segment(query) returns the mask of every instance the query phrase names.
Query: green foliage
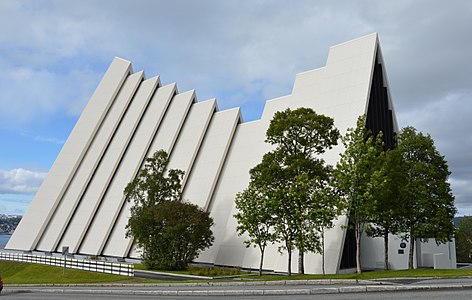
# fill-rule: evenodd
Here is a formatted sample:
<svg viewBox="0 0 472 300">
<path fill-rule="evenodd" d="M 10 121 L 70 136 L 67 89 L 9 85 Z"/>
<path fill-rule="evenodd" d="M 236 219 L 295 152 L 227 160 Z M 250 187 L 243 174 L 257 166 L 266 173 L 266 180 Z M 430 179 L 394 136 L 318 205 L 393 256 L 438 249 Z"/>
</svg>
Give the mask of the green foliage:
<svg viewBox="0 0 472 300">
<path fill-rule="evenodd" d="M 274 221 L 272 217 L 267 196 L 262 187 L 258 188 L 255 184 L 247 186 L 249 187 L 236 195 L 235 205 L 239 212 L 234 216 L 238 222 L 237 230 L 240 235 L 246 233 L 248 234 L 249 239 L 244 242 L 248 248 L 251 244 L 255 247 L 264 248 L 267 244 L 273 240 L 273 233 L 271 233 L 271 228 Z"/>
<path fill-rule="evenodd" d="M 401 189 L 404 185 L 405 178 L 404 176 L 405 170 L 400 153 L 390 149 L 379 156 L 381 166 L 379 170 L 373 173 L 371 187 L 372 185 L 373 203 L 373 212 L 370 218 L 370 222 L 366 230 L 367 235 L 374 237 L 382 237 L 384 241 L 384 269 L 388 271 L 389 267 L 388 244 L 389 234 L 399 234 L 399 216 L 401 213 L 401 207 L 399 204 L 402 200 Z"/>
<path fill-rule="evenodd" d="M 134 201 L 135 206 L 131 210 L 136 209 L 139 207 L 147 207 L 154 206 L 164 201 L 176 201 L 181 199 L 181 182 L 184 172 L 177 169 L 172 169 L 165 171 L 168 163 L 168 154 L 163 150 L 155 152 L 152 157 L 146 158 L 145 163 L 136 178 L 127 185 L 124 191 L 124 193 L 128 201 Z"/>
<path fill-rule="evenodd" d="M 388 254 L 387 249 L 389 233 L 400 234 L 410 238 L 409 268 L 413 268 L 413 259 L 414 243 L 416 238 L 435 238 L 437 243 L 443 243 L 451 239 L 454 232 L 452 219 L 456 211 L 449 183 L 447 181 L 449 174 L 447 163 L 435 148 L 432 138 L 416 132 L 413 127 L 406 127 L 398 135 L 397 148 L 383 153 L 380 135 L 375 138 L 365 127 L 365 117 L 359 117 L 356 130 L 349 129 L 343 140 L 346 149 L 337 165 L 336 178 L 340 189 L 344 194 L 349 212 L 350 220 L 355 230 L 357 249 L 356 255 L 357 261 L 357 271 L 360 272 L 360 238 L 366 224 L 371 225 L 367 233 L 372 236 L 383 236 L 385 247 L 385 268 L 388 268 Z"/>
<path fill-rule="evenodd" d="M 333 119 L 319 114 L 308 108 L 300 108 L 293 111 L 289 109 L 275 113 L 266 134 L 266 142 L 276 146 L 274 150 L 265 154 L 261 162 L 250 171 L 251 181 L 247 189 L 237 196 L 237 206 L 240 212 L 235 216 L 239 222 L 239 233 L 248 233 L 247 245 L 258 245 L 261 250 L 261 259 L 267 242 L 272 242 L 276 240 L 282 243 L 279 251 L 288 250 L 288 273 L 291 274 L 291 260 L 292 250 L 296 247 L 302 255 L 305 251 L 322 252 L 320 231 L 325 227 L 330 227 L 337 213 L 336 197 L 327 197 L 327 191 L 333 191 L 327 187 L 331 184 L 330 169 L 323 160 L 316 156 L 337 144 L 339 133 L 335 127 Z M 303 273 L 303 256 L 301 256 L 299 271 Z M 254 216 L 259 210 L 262 216 Z M 258 209 L 251 210 L 251 205 Z"/>
<path fill-rule="evenodd" d="M 269 242 L 273 242 L 275 238 L 272 228 L 274 222 L 266 192 L 263 186 L 259 186 L 252 182 L 248 185 L 248 188 L 236 195 L 235 205 L 238 211 L 234 216 L 238 222 L 237 231 L 239 235 L 247 234 L 248 239 L 244 241 L 246 247 L 253 245 L 254 247 L 258 247 L 261 252 L 261 257 L 260 261 L 259 274 L 262 275 L 264 252 Z"/>
<path fill-rule="evenodd" d="M 374 137 L 370 131 L 366 129 L 365 124 L 366 116 L 360 116 L 357 121 L 357 125 L 355 129 L 350 128 L 342 139 L 345 149 L 337 165 L 335 173 L 336 181 L 338 188 L 342 193 L 345 201 L 345 206 L 349 213 L 350 223 L 354 228 L 356 243 L 356 257 L 357 273 L 361 274 L 360 253 L 360 241 L 364 228 L 365 224 L 371 220 L 374 213 L 376 189 L 375 174 L 380 171 L 382 160 L 383 143 L 380 134 Z"/>
<path fill-rule="evenodd" d="M 374 225 L 371 232 L 371 236 L 383 237 L 386 232 L 394 233 L 398 233 L 397 217 L 400 212 L 398 203 L 401 202 L 401 189 L 405 183 L 405 176 L 404 178 L 405 169 L 399 151 L 389 150 L 387 152 L 383 153 L 379 157 L 380 169 L 373 173 L 372 178 L 372 187 L 371 189 L 374 201 L 373 206 L 374 212 L 369 221 Z"/>
<path fill-rule="evenodd" d="M 330 191 L 329 187 L 330 169 L 319 156 L 336 145 L 339 137 L 339 132 L 334 126 L 334 119 L 318 114 L 310 108 L 300 108 L 293 111 L 289 109 L 275 113 L 266 134 L 267 136 L 266 142 L 276 146 L 274 152 L 279 170 L 278 171 L 284 179 L 273 204 L 277 211 L 277 222 L 275 226 L 275 230 L 284 242 L 284 248 L 289 251 L 289 274 L 290 270 L 291 251 L 294 246 L 298 248 L 300 254 L 299 261 L 299 272 L 304 274 L 303 254 L 308 251 L 322 253 L 321 240 L 321 232 L 324 227 L 331 227 L 332 221 L 337 214 L 337 207 L 334 194 L 329 197 L 325 197 L 326 191 Z"/>
<path fill-rule="evenodd" d="M 211 229 L 213 222 L 208 213 L 203 211 L 195 205 L 189 203 L 177 201 L 165 201 L 153 207 L 148 208 L 142 215 L 142 221 L 149 226 L 145 228 L 141 227 L 141 231 L 136 235 L 143 239 L 142 234 L 148 234 L 146 241 L 148 244 L 138 242 L 138 245 L 143 247 L 143 255 L 144 263 L 151 268 L 166 270 L 182 270 L 186 268 L 187 264 L 197 257 L 200 250 L 209 247 L 212 243 L 214 239 Z"/>
<path fill-rule="evenodd" d="M 446 160 L 435 148 L 433 139 L 429 136 L 416 131 L 413 127 L 405 127 L 398 136 L 398 147 L 394 150 L 399 152 L 402 160 L 404 180 L 400 191 L 401 197 L 400 231 L 410 238 L 409 269 L 413 268 L 413 256 L 414 242 L 416 238 L 435 238 L 437 243 L 444 243 L 452 239 L 454 232 L 453 218 L 456 212 L 453 196 L 448 181 L 449 172 Z"/>
<path fill-rule="evenodd" d="M 211 267 L 199 267 L 189 266 L 188 268 L 188 272 L 190 275 L 205 276 L 211 277 L 226 276 L 230 276 L 239 275 L 242 273 L 240 268 L 233 268 Z"/>
<path fill-rule="evenodd" d="M 334 120 L 326 116 L 317 114 L 313 109 L 301 107 L 295 110 L 287 109 L 284 111 L 276 112 L 266 133 L 267 139 L 265 141 L 273 145 L 277 145 L 277 149 L 285 151 L 289 155 L 303 154 L 307 157 L 313 154 L 321 154 L 336 145 L 339 137 L 339 132 L 334 126 Z"/>
<path fill-rule="evenodd" d="M 200 251 L 210 246 L 214 240 L 211 228 L 213 221 L 209 214 L 195 205 L 181 201 L 181 179 L 183 175 L 183 171 L 171 169 L 166 171 L 168 160 L 167 153 L 162 150 L 157 152 L 151 157 L 146 159 L 145 165 L 138 175 L 125 189 L 125 195 L 128 201 L 135 201 L 131 211 L 131 215 L 127 225 L 127 237 L 133 237 L 138 246 L 143 249 L 143 262 L 151 269 L 178 270 L 185 269 L 188 263 L 197 257 Z"/>
<path fill-rule="evenodd" d="M 464 216 L 459 222 L 457 231 L 455 237 L 456 246 L 457 262 L 472 262 L 472 216 Z"/>
</svg>

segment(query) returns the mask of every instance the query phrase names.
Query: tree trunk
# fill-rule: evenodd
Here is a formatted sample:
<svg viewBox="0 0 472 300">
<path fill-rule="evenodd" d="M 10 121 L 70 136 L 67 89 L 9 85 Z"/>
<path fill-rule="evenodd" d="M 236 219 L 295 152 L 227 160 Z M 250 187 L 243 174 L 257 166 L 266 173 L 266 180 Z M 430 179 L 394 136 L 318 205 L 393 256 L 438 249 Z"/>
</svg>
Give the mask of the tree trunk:
<svg viewBox="0 0 472 300">
<path fill-rule="evenodd" d="M 355 227 L 356 248 L 356 268 L 357 274 L 361 274 L 362 272 L 361 268 L 360 249 L 360 244 L 361 236 L 360 227 L 357 223 Z"/>
<path fill-rule="evenodd" d="M 292 255 L 292 251 L 291 247 L 287 249 L 288 253 L 288 274 L 290 277 L 292 273 L 291 272 L 291 265 Z"/>
<path fill-rule="evenodd" d="M 298 266 L 298 273 L 301 274 L 305 274 L 304 271 L 304 252 L 300 251 L 299 253 Z"/>
<path fill-rule="evenodd" d="M 261 251 L 261 256 L 259 270 L 259 276 L 262 276 L 263 261 L 264 259 L 264 250 L 266 249 L 262 248 L 260 249 Z"/>
<path fill-rule="evenodd" d="M 409 252 L 408 265 L 408 269 L 414 269 L 413 259 L 414 251 L 415 242 L 415 238 L 410 234 L 410 247 Z"/>
<path fill-rule="evenodd" d="M 323 228 L 322 230 L 322 254 L 321 252 L 322 256 L 322 272 L 324 276 L 325 274 L 325 251 L 324 247 L 325 243 L 324 237 L 325 239 L 324 230 Z"/>
<path fill-rule="evenodd" d="M 387 229 L 385 229 L 384 234 L 384 270 L 389 270 L 389 263 L 388 246 L 388 237 L 389 233 Z"/>
</svg>

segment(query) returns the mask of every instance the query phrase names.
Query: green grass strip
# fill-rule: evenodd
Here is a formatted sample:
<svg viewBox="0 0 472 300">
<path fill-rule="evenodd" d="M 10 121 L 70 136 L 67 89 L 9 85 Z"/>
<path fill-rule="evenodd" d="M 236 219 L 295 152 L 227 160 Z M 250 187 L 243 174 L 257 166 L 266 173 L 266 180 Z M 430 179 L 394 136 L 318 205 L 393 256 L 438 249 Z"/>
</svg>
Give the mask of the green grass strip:
<svg viewBox="0 0 472 300">
<path fill-rule="evenodd" d="M 63 268 L 38 264 L 4 261 L 0 261 L 0 273 L 2 276 L 5 284 L 74 284 L 97 283 L 109 283 L 113 282 L 126 283 L 159 283 L 163 282 L 170 283 L 169 281 L 153 280 L 92 272 L 72 269 L 66 269 L 63 275 Z M 256 275 L 248 276 L 243 273 L 241 279 L 254 281 L 291 280 L 328 279 L 353 279 L 364 280 L 388 278 L 423 277 L 451 278 L 456 277 L 472 277 L 472 270 L 445 270 L 423 269 L 417 269 L 414 270 L 374 271 L 365 272 L 360 275 L 354 274 L 313 275 L 308 274 L 304 275 L 265 275 L 261 277 Z M 196 268 L 191 271 L 175 273 L 195 273 L 198 268 Z M 144 269 L 142 265 L 135 265 L 136 269 Z M 205 281 L 207 280 L 193 280 L 185 282 L 192 282 Z M 204 272 L 210 272 L 209 270 Z M 172 273 L 170 271 L 165 272 Z"/>
<path fill-rule="evenodd" d="M 261 277 L 256 276 L 251 279 L 267 280 L 298 280 L 321 279 L 349 279 L 366 280 L 388 278 L 396 278 L 419 277 L 435 277 L 442 278 L 465 277 L 472 276 L 472 270 L 464 270 L 458 269 L 454 270 L 428 269 L 415 269 L 413 270 L 400 270 L 378 271 L 368 271 L 361 274 L 341 274 L 319 275 L 298 275 L 298 274 L 290 276 L 284 275 L 264 275 Z"/>
<path fill-rule="evenodd" d="M 94 283 L 113 282 L 126 280 L 130 277 L 93 272 L 73 269 L 65 269 L 65 273 L 62 267 L 51 266 L 39 264 L 5 261 L 0 261 L 0 273 L 2 276 L 5 284 L 60 284 L 83 283 Z"/>
</svg>

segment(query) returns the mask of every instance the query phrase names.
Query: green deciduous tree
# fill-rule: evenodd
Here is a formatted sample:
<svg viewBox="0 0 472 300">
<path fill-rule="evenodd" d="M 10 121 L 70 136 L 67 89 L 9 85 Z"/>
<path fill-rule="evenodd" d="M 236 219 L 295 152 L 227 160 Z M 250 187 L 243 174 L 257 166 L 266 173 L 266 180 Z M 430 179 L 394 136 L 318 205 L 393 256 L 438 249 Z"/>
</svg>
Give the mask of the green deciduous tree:
<svg viewBox="0 0 472 300">
<path fill-rule="evenodd" d="M 135 206 L 131 211 L 140 207 L 146 208 L 149 207 L 154 206 L 165 201 L 179 201 L 181 198 L 181 183 L 184 173 L 183 171 L 176 169 L 171 169 L 166 172 L 166 168 L 168 163 L 168 154 L 163 150 L 155 152 L 152 156 L 146 159 L 143 167 L 134 180 L 127 185 L 124 191 L 127 201 L 134 201 Z"/>
<path fill-rule="evenodd" d="M 253 185 L 258 187 L 262 187 L 261 191 L 264 193 L 264 197 L 267 202 L 265 205 L 270 211 L 272 218 L 273 235 L 274 240 L 282 243 L 278 251 L 286 250 L 288 254 L 288 274 L 291 275 L 291 265 L 292 253 L 295 246 L 297 227 L 295 223 L 297 219 L 295 211 L 296 204 L 291 197 L 293 194 L 292 187 L 293 178 L 290 178 L 291 172 L 283 168 L 281 162 L 283 156 L 276 151 L 266 153 L 263 157 L 262 162 L 250 170 L 251 180 L 249 186 Z M 256 223 L 251 226 L 258 226 Z"/>
<path fill-rule="evenodd" d="M 259 186 L 253 182 L 251 182 L 248 187 L 248 188 L 236 195 L 235 205 L 238 211 L 234 216 L 238 222 L 237 231 L 239 235 L 247 234 L 248 238 L 244 243 L 248 248 L 252 245 L 259 248 L 261 255 L 259 269 L 259 275 L 262 276 L 263 263 L 264 259 L 264 253 L 267 245 L 275 240 L 275 236 L 273 232 L 273 225 L 274 221 L 270 206 L 270 202 L 267 196 L 268 194 L 264 186 Z"/>
<path fill-rule="evenodd" d="M 168 162 L 168 154 L 161 149 L 145 160 L 145 164 L 135 179 L 126 186 L 124 193 L 127 200 L 134 202 L 131 211 L 131 216 L 126 227 L 127 231 L 126 235 L 133 238 L 137 245 L 143 249 L 143 261 L 150 269 L 167 269 L 178 270 L 186 268 L 188 263 L 198 256 L 200 251 L 210 246 L 214 239 L 211 229 L 213 222 L 209 214 L 195 205 L 181 201 L 181 180 L 183 176 L 183 171 L 174 169 L 166 170 Z"/>
<path fill-rule="evenodd" d="M 412 127 L 407 127 L 402 129 L 398 137 L 398 147 L 394 150 L 400 153 L 404 170 L 404 182 L 400 191 L 402 198 L 399 203 L 402 209 L 401 216 L 401 230 L 410 240 L 409 260 L 408 264 L 409 268 L 413 269 L 413 257 L 416 238 L 435 238 L 437 243 L 444 243 L 452 239 L 454 232 L 453 218 L 456 211 L 454 200 L 448 181 L 449 172 L 446 160 L 437 150 L 431 137 L 418 132 Z"/>
<path fill-rule="evenodd" d="M 401 206 L 397 205 L 402 201 L 401 189 L 404 185 L 404 170 L 405 166 L 402 164 L 402 160 L 399 152 L 391 149 L 379 157 L 381 166 L 379 170 L 374 172 L 372 176 L 373 212 L 366 230 L 367 234 L 372 237 L 381 237 L 384 241 L 384 269 L 389 270 L 389 264 L 388 247 L 389 241 L 389 234 L 399 234 L 399 218 Z"/>
<path fill-rule="evenodd" d="M 265 218 L 271 220 L 274 235 L 282 244 L 278 251 L 287 250 L 288 254 L 288 273 L 291 274 L 291 262 L 293 249 L 298 248 L 300 254 L 299 267 L 299 272 L 304 274 L 303 253 L 309 251 L 318 252 L 322 251 L 320 230 L 331 226 L 331 222 L 337 214 L 337 207 L 331 198 L 326 197 L 326 188 L 330 181 L 330 169 L 321 158 L 316 157 L 337 144 L 339 133 L 335 127 L 333 119 L 325 116 L 316 114 L 312 109 L 304 108 L 293 110 L 287 110 L 275 113 L 266 134 L 266 142 L 276 146 L 274 150 L 265 154 L 261 163 L 251 170 L 251 181 L 248 188 L 237 197 L 239 201 L 247 200 L 247 202 L 262 199 L 268 203 L 266 207 L 270 212 L 271 218 Z M 255 186 L 260 195 L 255 197 L 254 190 Z"/>
<path fill-rule="evenodd" d="M 280 158 L 281 166 L 287 173 L 291 205 L 295 208 L 292 212 L 294 219 L 291 226 L 295 228 L 295 245 L 299 251 L 299 273 L 304 273 L 304 255 L 306 251 L 321 252 L 319 232 L 315 230 L 324 226 L 316 223 L 324 218 L 315 216 L 315 211 L 319 214 L 326 211 L 315 208 L 316 204 L 326 198 L 318 196 L 323 188 L 323 183 L 329 175 L 329 169 L 319 155 L 336 145 L 339 138 L 339 131 L 335 128 L 333 118 L 318 114 L 313 109 L 301 107 L 295 110 L 288 109 L 275 113 L 266 133 L 266 142 L 276 146 L 275 150 Z M 335 210 L 336 206 L 331 208 Z"/>
<path fill-rule="evenodd" d="M 459 262 L 472 262 L 472 216 L 464 216 L 459 222 L 457 231 L 455 237 L 456 246 L 457 260 Z"/>
<path fill-rule="evenodd" d="M 305 234 L 309 237 L 313 235 L 316 237 L 308 244 L 313 246 L 306 250 L 320 253 L 322 256 L 322 273 L 325 274 L 325 255 L 324 234 L 326 230 L 332 228 L 334 224 L 333 221 L 343 212 L 343 204 L 335 185 L 334 178 L 332 175 L 332 166 L 327 165 L 323 177 L 316 177 L 311 182 L 310 200 L 308 203 L 308 207 L 307 226 L 305 228 Z"/>
<path fill-rule="evenodd" d="M 338 188 L 343 194 L 349 216 L 349 222 L 354 227 L 354 231 L 356 243 L 356 265 L 357 273 L 361 274 L 360 247 L 362 234 L 366 225 L 371 219 L 374 211 L 375 197 L 375 189 L 374 174 L 380 170 L 381 166 L 381 157 L 383 150 L 383 144 L 380 134 L 375 138 L 370 131 L 366 129 L 365 116 L 360 116 L 357 121 L 356 129 L 350 128 L 342 139 L 345 149 L 341 156 L 336 168 L 335 175 Z"/>
</svg>

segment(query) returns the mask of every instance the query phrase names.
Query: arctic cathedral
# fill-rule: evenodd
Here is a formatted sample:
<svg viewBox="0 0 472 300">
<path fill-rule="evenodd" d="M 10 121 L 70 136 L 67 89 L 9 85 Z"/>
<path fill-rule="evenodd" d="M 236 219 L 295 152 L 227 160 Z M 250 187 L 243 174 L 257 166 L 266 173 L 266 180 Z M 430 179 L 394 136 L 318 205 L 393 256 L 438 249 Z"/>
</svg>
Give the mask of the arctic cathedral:
<svg viewBox="0 0 472 300">
<path fill-rule="evenodd" d="M 234 196 L 248 186 L 249 170 L 261 161 L 263 154 L 271 150 L 271 146 L 265 143 L 265 133 L 274 113 L 289 108 L 309 107 L 320 113 L 334 118 L 336 127 L 344 134 L 349 127 L 355 127 L 358 116 L 367 114 L 367 127 L 374 132 L 383 131 L 387 148 L 393 146 L 393 137 L 398 128 L 378 36 L 374 33 L 330 48 L 326 66 L 298 74 L 291 94 L 267 101 L 260 120 L 243 123 L 239 108 L 219 111 L 215 98 L 199 102 L 194 91 L 179 92 L 175 83 L 162 86 L 158 76 L 146 79 L 142 71 L 134 73 L 130 62 L 117 58 L 113 60 L 88 103 L 20 223 L 6 247 L 10 251 L 57 255 L 65 245 L 76 257 L 99 256 L 123 260 L 140 259 L 140 251 L 134 245 L 132 239 L 124 237 L 131 204 L 123 196 L 124 187 L 136 176 L 146 157 L 163 148 L 170 156 L 169 168 L 177 168 L 186 172 L 183 181 L 183 198 L 209 211 L 215 222 L 213 229 L 216 242 L 198 256 L 197 262 L 218 265 L 258 269 L 260 254 L 257 248 L 246 248 L 236 232 Z M 353 235 L 345 227 L 348 221 L 345 215 L 335 221 L 336 225 L 325 234 L 325 268 L 327 273 L 341 273 L 355 267 Z M 455 249 L 453 242 L 440 246 L 428 242 L 418 244 L 415 260 L 416 266 L 444 266 L 455 269 Z M 362 243 L 362 264 L 366 269 L 383 267 L 383 240 L 364 237 Z M 408 242 L 397 236 L 391 236 L 389 248 L 391 269 L 403 269 L 407 267 Z M 265 252 L 264 269 L 286 272 L 286 254 L 279 254 L 277 245 L 272 245 Z M 309 253 L 305 259 L 305 273 L 322 273 L 321 255 Z M 329 163 L 335 165 L 343 148 L 339 145 L 322 156 Z M 297 273 L 297 263 L 294 259 L 292 270 Z"/>
</svg>

